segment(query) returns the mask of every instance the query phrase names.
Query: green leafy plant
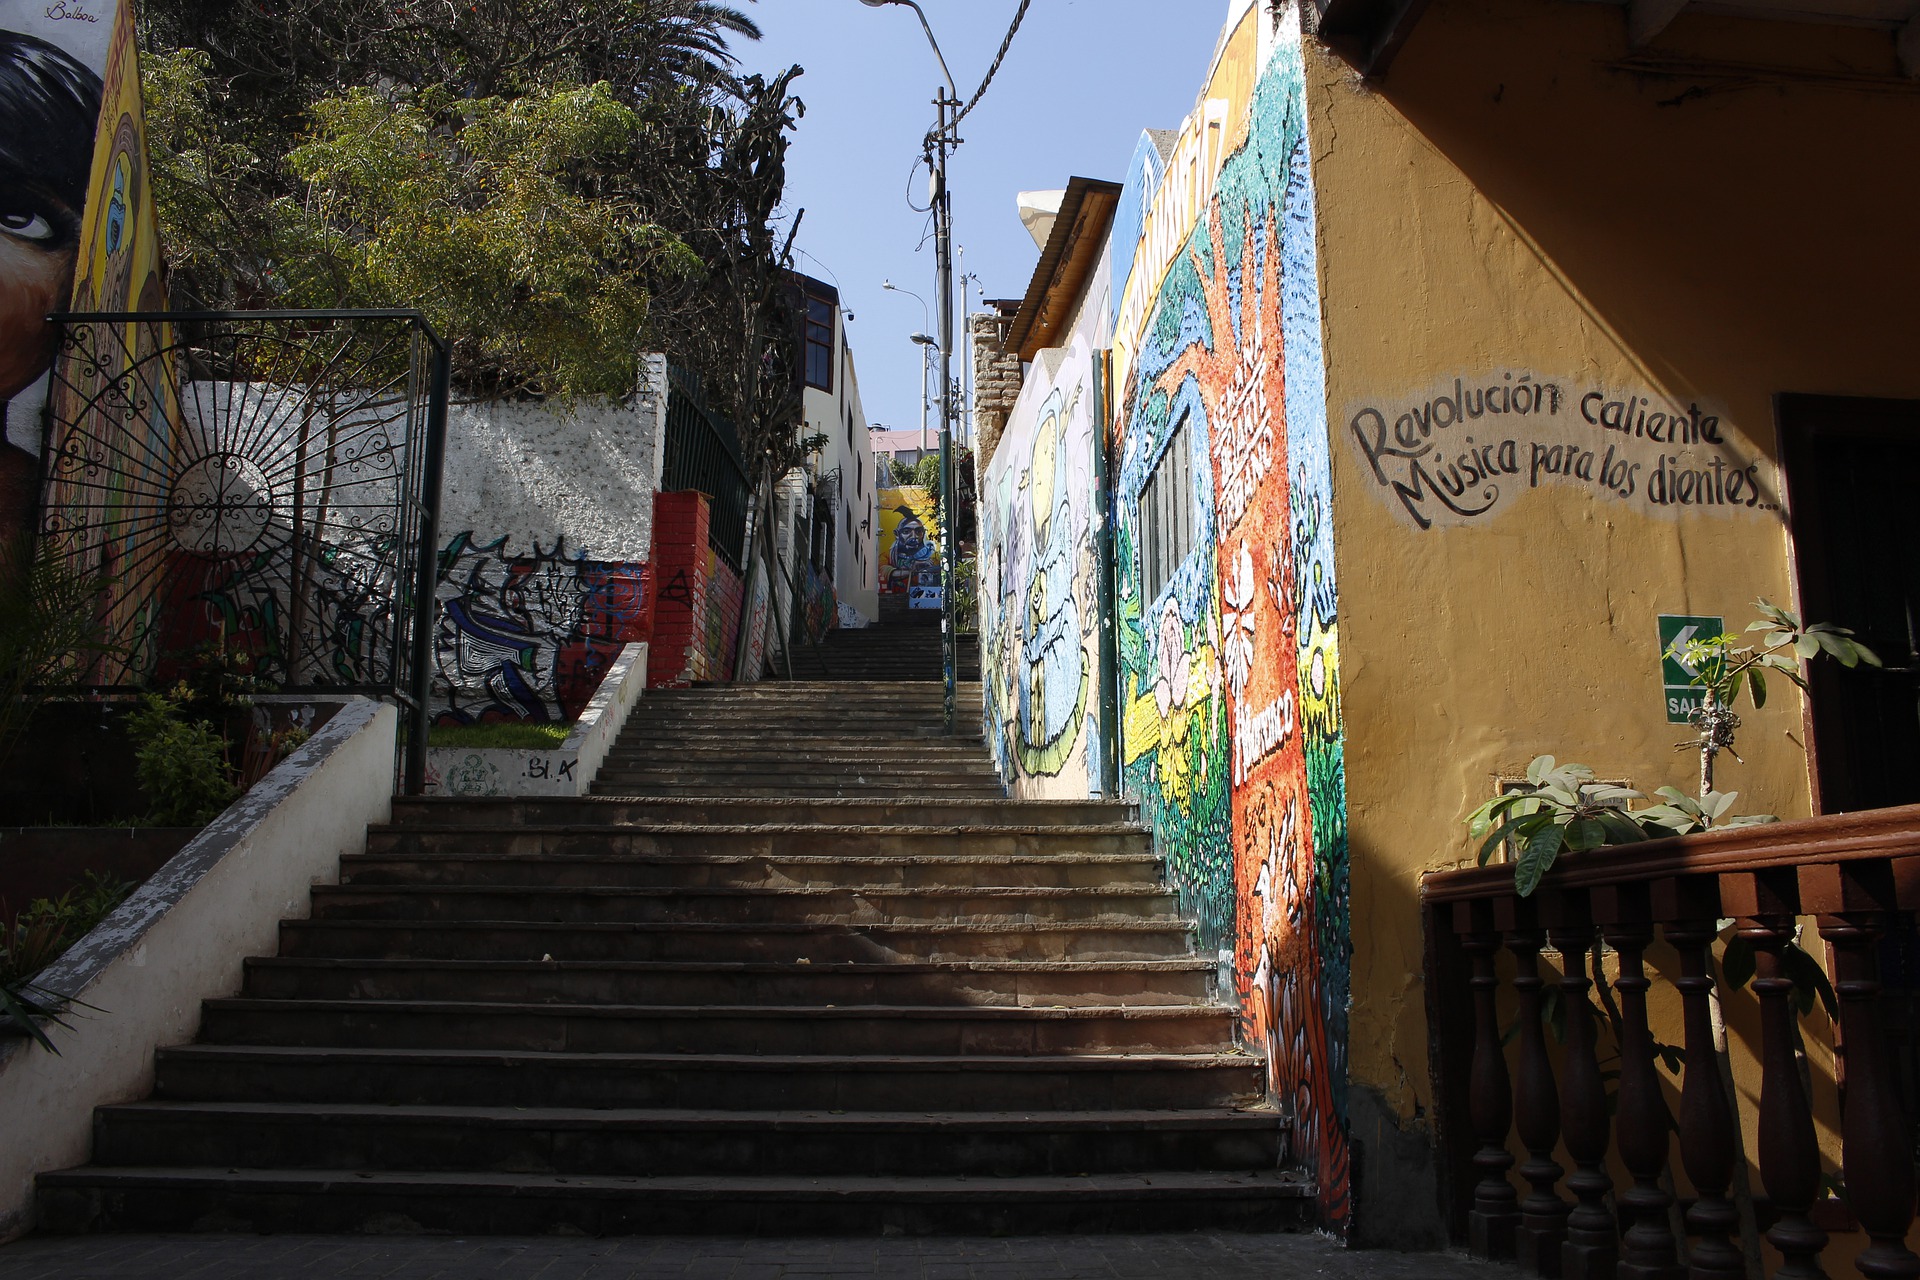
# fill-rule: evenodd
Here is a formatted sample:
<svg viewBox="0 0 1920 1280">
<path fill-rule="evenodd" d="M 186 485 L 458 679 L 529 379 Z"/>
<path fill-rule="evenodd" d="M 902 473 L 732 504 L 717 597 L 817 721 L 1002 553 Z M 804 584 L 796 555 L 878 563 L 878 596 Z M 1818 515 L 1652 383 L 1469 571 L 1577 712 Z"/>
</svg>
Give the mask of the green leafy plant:
<svg viewBox="0 0 1920 1280">
<path fill-rule="evenodd" d="M 129 734 L 136 747 L 136 777 L 153 806 L 147 820 L 158 825 L 200 825 L 212 819 L 239 795 L 226 754 L 226 743 L 215 726 L 187 717 L 182 710 L 192 692 L 182 683 L 167 694 L 144 694 L 141 708 L 129 718 Z"/>
<path fill-rule="evenodd" d="M 1826 654 L 1850 669 L 1862 663 L 1879 667 L 1880 659 L 1847 629 L 1827 623 L 1802 624 L 1795 614 L 1762 598 L 1753 603 L 1761 616 L 1745 628 L 1747 634 L 1763 632 L 1759 644 L 1743 644 L 1741 636 L 1731 633 L 1695 639 L 1670 648 L 1665 656 L 1675 658 L 1695 673 L 1689 683 L 1703 692 L 1702 706 L 1690 717 L 1699 737 L 1681 746 L 1700 752 L 1699 792 L 1704 797 L 1714 791 L 1714 759 L 1722 750 L 1740 760 L 1732 745 L 1741 722 L 1733 708 L 1744 690 L 1756 709 L 1764 707 L 1767 696 L 1766 673 L 1773 672 L 1804 690 L 1807 684 L 1800 665 Z"/>
<path fill-rule="evenodd" d="M 1563 850 L 1586 851 L 1606 845 L 1646 840 L 1647 834 L 1635 820 L 1620 808 L 1620 801 L 1645 798 L 1640 791 L 1597 781 L 1591 768 L 1575 763 L 1560 764 L 1551 755 L 1541 755 L 1528 764 L 1526 785 L 1486 801 L 1468 816 L 1470 835 L 1482 841 L 1477 857 L 1483 866 L 1502 843 L 1512 839 L 1516 850 L 1515 887 L 1520 895 L 1529 896 Z"/>
<path fill-rule="evenodd" d="M 49 537 L 36 541 L 24 534 L 0 540 L 0 758 L 4 756 L 24 732 L 35 709 L 59 686 L 80 683 L 93 662 L 124 650 L 107 639 L 101 620 L 101 597 L 113 579 L 73 564 Z"/>
<path fill-rule="evenodd" d="M 14 915 L 0 908 L 0 1026 L 10 1022 L 49 1052 L 60 1052 L 37 1021 L 42 1018 L 60 1027 L 69 1027 L 63 1013 L 70 1002 L 37 985 L 33 979 L 106 918 L 134 888 L 133 883 L 90 871 L 81 885 L 54 899 L 35 899 L 24 912 Z"/>
</svg>

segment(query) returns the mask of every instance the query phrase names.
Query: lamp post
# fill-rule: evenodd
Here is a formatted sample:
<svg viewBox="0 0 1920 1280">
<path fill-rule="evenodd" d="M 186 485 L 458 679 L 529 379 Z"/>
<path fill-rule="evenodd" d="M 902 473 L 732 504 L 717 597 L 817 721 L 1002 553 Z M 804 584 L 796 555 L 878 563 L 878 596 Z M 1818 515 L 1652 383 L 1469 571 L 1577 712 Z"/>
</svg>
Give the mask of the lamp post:
<svg viewBox="0 0 1920 1280">
<path fill-rule="evenodd" d="M 952 458 L 953 387 L 952 372 L 953 337 L 951 204 L 947 181 L 947 159 L 958 141 L 950 120 L 960 107 L 955 84 L 925 14 L 915 0 L 861 0 L 871 8 L 900 5 L 914 10 L 939 64 L 946 85 L 935 93 L 936 124 L 926 137 L 927 156 L 933 172 L 934 188 L 932 198 L 935 229 L 941 384 L 940 469 L 942 520 L 942 641 L 945 726 L 949 736 L 954 732 L 957 637 L 955 629 L 953 579 L 956 555 L 954 493 Z"/>
<path fill-rule="evenodd" d="M 922 348 L 922 402 L 921 451 L 923 455 L 927 450 L 927 435 L 929 402 L 928 387 L 931 358 L 938 345 L 937 340 L 922 331 L 910 335 L 910 340 Z"/>
</svg>

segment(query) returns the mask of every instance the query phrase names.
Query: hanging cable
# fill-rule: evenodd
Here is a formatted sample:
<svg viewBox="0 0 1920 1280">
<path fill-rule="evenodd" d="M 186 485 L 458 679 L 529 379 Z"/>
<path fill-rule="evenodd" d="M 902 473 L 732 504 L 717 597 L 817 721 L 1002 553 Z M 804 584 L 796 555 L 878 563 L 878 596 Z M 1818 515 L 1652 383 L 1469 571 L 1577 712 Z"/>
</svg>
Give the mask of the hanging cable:
<svg viewBox="0 0 1920 1280">
<path fill-rule="evenodd" d="M 980 85 L 969 100 L 949 122 L 949 128 L 956 127 L 982 98 L 1000 68 L 1030 5 L 1031 0 L 1020 0 L 1020 3 L 996 55 Z"/>
</svg>

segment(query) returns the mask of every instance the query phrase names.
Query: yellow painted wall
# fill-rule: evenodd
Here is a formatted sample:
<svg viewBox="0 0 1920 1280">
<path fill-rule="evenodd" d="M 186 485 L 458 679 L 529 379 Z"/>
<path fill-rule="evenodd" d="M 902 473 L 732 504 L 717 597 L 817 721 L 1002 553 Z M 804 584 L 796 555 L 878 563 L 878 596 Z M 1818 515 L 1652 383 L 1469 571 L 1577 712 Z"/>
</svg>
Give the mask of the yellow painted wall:
<svg viewBox="0 0 1920 1280">
<path fill-rule="evenodd" d="M 1627 55 L 1622 8 L 1541 0 L 1433 0 L 1384 82 L 1368 85 L 1309 40 L 1307 59 L 1334 476 L 1351 837 L 1354 943 L 1350 1070 L 1354 1086 L 1380 1091 L 1401 1120 L 1431 1106 L 1417 901 L 1419 873 L 1467 858 L 1461 814 L 1543 750 L 1648 788 L 1689 782 L 1692 758 L 1673 749 L 1687 730 L 1665 723 L 1657 672 L 1657 613 L 1724 614 L 1737 630 L 1755 597 L 1793 598 L 1784 515 L 1764 509 L 1778 491 L 1772 396 L 1785 391 L 1920 398 L 1914 299 L 1919 299 L 1920 95 L 1795 82 L 1749 86 L 1631 74 L 1608 65 Z M 1570 402 L 1590 389 L 1700 407 L 1717 415 L 1723 444 L 1692 449 L 1692 466 L 1752 467 L 1766 494 L 1756 505 L 1661 509 L 1584 480 L 1503 475 L 1488 511 L 1419 529 L 1353 438 L 1352 417 L 1373 406 L 1390 422 L 1461 382 L 1504 385 L 1522 373 L 1560 385 Z M 1654 45 L 1658 54 L 1894 71 L 1885 32 L 1685 15 Z M 1720 786 L 1742 792 L 1741 809 L 1801 817 L 1810 807 L 1801 705 L 1779 693 L 1740 733 L 1745 765 L 1724 760 Z M 1501 422 L 1520 450 L 1609 434 L 1570 417 L 1558 424 Z M 1433 435 L 1463 438 L 1486 418 Z"/>
</svg>

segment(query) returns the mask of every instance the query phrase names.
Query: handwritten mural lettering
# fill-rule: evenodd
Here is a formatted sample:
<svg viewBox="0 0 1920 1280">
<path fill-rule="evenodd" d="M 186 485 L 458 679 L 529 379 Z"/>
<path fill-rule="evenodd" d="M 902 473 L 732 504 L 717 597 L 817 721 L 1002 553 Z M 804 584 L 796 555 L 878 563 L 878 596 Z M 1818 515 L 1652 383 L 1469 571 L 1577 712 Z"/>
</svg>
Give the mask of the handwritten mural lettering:
<svg viewBox="0 0 1920 1280">
<path fill-rule="evenodd" d="M 1505 508 L 1514 495 L 1551 484 L 1584 488 L 1605 498 L 1655 510 L 1681 508 L 1777 510 L 1760 463 L 1729 455 L 1720 417 L 1691 402 L 1683 406 L 1640 393 L 1573 387 L 1531 373 L 1508 371 L 1492 377 L 1456 377 L 1438 392 L 1399 407 L 1364 404 L 1349 414 L 1347 435 L 1381 491 L 1417 529 L 1469 523 Z"/>
</svg>

